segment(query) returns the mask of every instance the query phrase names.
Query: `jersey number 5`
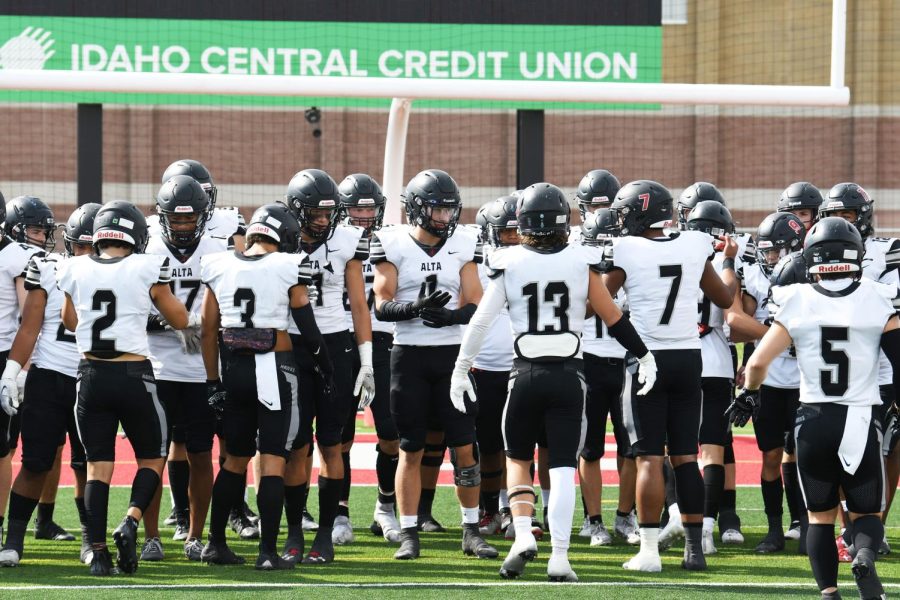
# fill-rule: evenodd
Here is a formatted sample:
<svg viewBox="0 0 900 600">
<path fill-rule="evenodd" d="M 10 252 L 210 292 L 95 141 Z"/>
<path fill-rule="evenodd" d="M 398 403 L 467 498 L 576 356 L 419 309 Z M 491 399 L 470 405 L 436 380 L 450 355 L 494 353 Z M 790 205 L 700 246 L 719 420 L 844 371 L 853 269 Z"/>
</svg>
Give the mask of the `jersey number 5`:
<svg viewBox="0 0 900 600">
<path fill-rule="evenodd" d="M 826 365 L 831 365 L 832 369 L 824 369 L 820 371 L 820 385 L 825 395 L 832 397 L 842 397 L 848 389 L 849 365 L 849 358 L 844 350 L 835 350 L 832 345 L 833 342 L 846 342 L 849 338 L 849 327 L 821 327 L 821 356 Z"/>
<path fill-rule="evenodd" d="M 538 323 L 539 311 L 539 292 L 538 283 L 534 282 L 525 285 L 522 289 L 523 296 L 527 297 L 528 323 L 528 331 L 533 333 L 538 331 L 551 332 L 556 331 L 560 332 L 569 330 L 569 325 L 567 311 L 570 305 L 569 291 L 565 281 L 550 281 L 543 289 L 543 301 L 552 305 L 553 315 L 558 323 L 551 325 L 546 325 L 541 328 Z"/>
</svg>

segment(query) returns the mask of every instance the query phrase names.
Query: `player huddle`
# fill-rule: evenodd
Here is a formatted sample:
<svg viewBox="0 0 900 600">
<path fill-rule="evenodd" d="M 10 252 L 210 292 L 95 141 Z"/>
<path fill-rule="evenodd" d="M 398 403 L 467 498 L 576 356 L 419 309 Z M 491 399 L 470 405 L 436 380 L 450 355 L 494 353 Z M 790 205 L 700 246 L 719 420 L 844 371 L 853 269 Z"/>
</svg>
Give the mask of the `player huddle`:
<svg viewBox="0 0 900 600">
<path fill-rule="evenodd" d="M 503 578 L 521 577 L 547 529 L 552 549 L 546 572 L 552 581 L 578 581 L 568 559 L 578 472 L 584 509 L 583 535 L 594 546 L 612 545 L 614 535 L 640 548 L 624 569 L 661 571 L 660 552 L 684 536 L 684 569 L 704 571 L 715 549 L 715 523 L 723 544 L 744 543 L 735 503 L 732 427 L 752 419 L 762 457 L 761 488 L 769 530 L 755 552 L 783 552 L 786 538 L 799 539 L 824 598 L 837 598 L 837 562 L 851 560 L 862 598 L 884 594 L 873 561 L 888 549 L 883 524 L 899 471 L 893 366 L 900 357 L 896 308 L 900 240 L 873 237 L 873 201 L 856 183 L 836 184 L 825 197 L 810 183 L 791 184 L 754 236 L 738 235 L 722 194 L 711 183 L 693 183 L 677 200 L 655 180 L 621 183 L 607 170 L 589 171 L 575 193 L 582 224 L 572 228 L 569 199 L 554 184 L 538 183 L 482 206 L 474 225 L 459 224 L 462 204 L 456 181 L 434 168 L 415 175 L 402 194 L 407 224 L 383 225 L 385 197 L 371 176 L 353 173 L 338 184 L 324 171 L 308 168 L 293 176 L 283 200 L 257 209 L 246 226 L 236 209 L 216 207 L 217 189 L 203 164 L 183 159 L 166 169 L 151 218 L 124 200 L 78 207 L 64 227 L 64 254 L 53 253 L 55 224 L 49 205 L 28 195 L 7 202 L 0 248 L 1 469 L 9 473 L 12 451 L 21 437 L 23 466 L 9 490 L 0 490 L 0 514 L 7 513 L 0 566 L 17 566 L 23 558 L 26 529 L 36 509 L 36 537 L 73 540 L 52 518 L 62 445 L 69 435 L 82 535 L 81 558 L 95 575 L 135 571 L 140 561 L 164 560 L 159 528 L 162 469 L 168 468 L 176 533 L 188 560 L 224 565 L 245 563 L 227 544 L 226 527 L 245 539 L 259 539 L 258 570 L 280 570 L 335 561 L 335 547 L 355 540 L 349 517 L 351 454 L 357 410 L 370 407 L 376 425 L 378 494 L 370 530 L 398 547 L 394 559 L 419 558 L 420 533 L 443 530 L 431 514 L 437 475 L 448 447 L 462 519 L 462 551 L 477 558 L 498 558 L 489 536 L 502 533 L 514 542 L 499 571 Z M 125 516 L 113 532 L 116 567 L 107 544 L 109 492 L 120 425 L 138 464 Z M 613 532 L 602 523 L 600 470 L 608 414 L 616 440 L 619 495 Z M 318 524 L 306 509 L 313 455 L 319 451 Z M 248 468 L 254 473 L 258 517 L 245 501 Z M 213 479 L 213 436 L 220 436 L 219 472 Z M 543 520 L 533 484 L 536 470 L 541 482 Z M 835 543 L 834 522 L 839 512 L 845 528 Z M 785 534 L 782 507 L 785 495 L 791 518 Z M 745 342 L 740 366 L 734 343 Z"/>
</svg>

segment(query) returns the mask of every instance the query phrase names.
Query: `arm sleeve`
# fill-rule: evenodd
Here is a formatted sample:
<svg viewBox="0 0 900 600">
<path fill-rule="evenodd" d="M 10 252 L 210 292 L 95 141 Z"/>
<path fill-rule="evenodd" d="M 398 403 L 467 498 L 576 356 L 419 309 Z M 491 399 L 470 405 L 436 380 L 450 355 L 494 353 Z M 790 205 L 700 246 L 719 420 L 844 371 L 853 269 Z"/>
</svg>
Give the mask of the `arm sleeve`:
<svg viewBox="0 0 900 600">
<path fill-rule="evenodd" d="M 154 283 L 159 284 L 166 284 L 170 283 L 171 279 L 171 270 L 169 262 L 169 258 L 165 257 L 159 267 L 159 271 L 157 281 Z"/>
<path fill-rule="evenodd" d="M 885 254 L 885 273 L 892 271 L 897 271 L 900 266 L 900 240 L 894 239 L 889 249 Z"/>
<path fill-rule="evenodd" d="M 361 236 L 358 241 L 352 260 L 356 260 L 365 261 L 369 256 L 369 240 L 362 236 Z"/>
<path fill-rule="evenodd" d="M 378 233 L 373 233 L 369 242 L 369 246 L 368 251 L 369 255 L 369 259 L 372 264 L 376 264 L 380 262 L 388 262 L 383 245 L 377 234 Z"/>
<path fill-rule="evenodd" d="M 882 334 L 881 341 L 881 347 L 891 364 L 893 372 L 893 385 L 900 385 L 900 329 L 895 329 Z"/>
<path fill-rule="evenodd" d="M 471 367 L 481 348 L 484 338 L 495 319 L 506 305 L 507 301 L 503 276 L 500 275 L 490 281 L 483 297 L 469 323 L 464 334 L 456 364 L 457 369 L 468 371 Z"/>
<path fill-rule="evenodd" d="M 25 273 L 25 279 L 24 286 L 26 291 L 30 291 L 38 289 L 42 289 L 41 281 L 42 279 L 42 275 L 35 256 L 32 256 L 28 263 Z"/>
</svg>

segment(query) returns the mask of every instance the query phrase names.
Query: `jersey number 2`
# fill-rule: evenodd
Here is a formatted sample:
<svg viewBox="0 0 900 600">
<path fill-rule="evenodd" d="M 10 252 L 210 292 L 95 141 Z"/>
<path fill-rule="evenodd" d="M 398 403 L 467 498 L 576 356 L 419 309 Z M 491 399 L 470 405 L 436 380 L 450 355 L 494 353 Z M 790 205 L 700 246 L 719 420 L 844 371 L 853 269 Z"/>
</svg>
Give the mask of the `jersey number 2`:
<svg viewBox="0 0 900 600">
<path fill-rule="evenodd" d="M 821 327 L 821 356 L 826 365 L 832 366 L 834 369 L 820 370 L 820 385 L 825 395 L 832 397 L 840 397 L 845 394 L 849 386 L 848 382 L 849 372 L 849 358 L 844 350 L 835 350 L 832 345 L 833 342 L 846 342 L 849 338 L 849 327 Z"/>
<path fill-rule="evenodd" d="M 102 339 L 101 334 L 104 330 L 112 326 L 116 319 L 116 312 L 117 298 L 112 290 L 104 289 L 96 290 L 92 298 L 92 310 L 95 311 L 105 310 L 105 314 L 96 319 L 92 326 L 92 337 L 91 350 L 94 352 L 113 352 L 116 350 L 115 345 L 115 340 Z"/>
</svg>

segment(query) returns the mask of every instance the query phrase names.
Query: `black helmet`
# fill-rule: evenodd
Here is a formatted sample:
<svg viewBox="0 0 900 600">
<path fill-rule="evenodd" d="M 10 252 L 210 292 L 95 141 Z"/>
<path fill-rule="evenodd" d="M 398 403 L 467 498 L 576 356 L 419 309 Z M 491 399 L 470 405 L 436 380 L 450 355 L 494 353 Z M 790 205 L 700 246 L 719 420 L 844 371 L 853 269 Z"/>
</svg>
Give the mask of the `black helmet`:
<svg viewBox="0 0 900 600">
<path fill-rule="evenodd" d="M 802 251 L 796 251 L 784 257 L 775 265 L 770 276 L 770 280 L 771 286 L 783 286 L 797 284 L 809 283 L 807 268 Z"/>
<path fill-rule="evenodd" d="M 672 226 L 673 203 L 670 191 L 660 183 L 649 180 L 638 180 L 629 183 L 622 187 L 611 207 L 614 212 L 622 236 L 640 236 L 647 230 Z"/>
<path fill-rule="evenodd" d="M 55 245 L 54 233 L 55 229 L 55 223 L 52 211 L 46 203 L 38 198 L 30 196 L 19 196 L 6 203 L 5 210 L 5 219 L 3 225 L 4 235 L 17 242 L 29 244 L 41 247 L 49 252 Z M 41 242 L 28 237 L 26 231 L 27 227 L 37 227 L 43 229 L 45 233 L 45 240 Z"/>
<path fill-rule="evenodd" d="M 494 203 L 496 201 L 489 201 L 481 206 L 476 213 L 475 220 L 475 224 L 480 230 L 482 240 L 487 240 L 488 233 L 487 228 L 486 212 Z"/>
<path fill-rule="evenodd" d="M 338 185 L 340 207 L 342 218 L 349 224 L 365 228 L 367 234 L 372 231 L 381 228 L 383 221 L 386 202 L 380 185 L 370 176 L 366 174 L 350 174 Z M 375 217 L 367 218 L 354 218 L 349 215 L 350 208 L 375 208 Z"/>
<path fill-rule="evenodd" d="M 705 182 L 696 182 L 683 190 L 676 204 L 676 214 L 680 228 L 685 229 L 687 220 L 688 213 L 700 202 L 707 201 L 713 201 L 725 205 L 724 197 L 714 184 Z"/>
<path fill-rule="evenodd" d="M 492 247 L 497 248 L 508 245 L 502 242 L 500 236 L 500 231 L 506 229 L 518 229 L 518 223 L 517 211 L 518 205 L 518 198 L 511 196 L 503 196 L 488 204 L 483 213 L 483 217 L 485 220 L 485 239 Z"/>
<path fill-rule="evenodd" d="M 621 186 L 619 180 L 607 170 L 596 169 L 588 172 L 581 180 L 575 195 L 582 221 L 584 221 L 590 208 L 609 207 L 618 193 Z"/>
<path fill-rule="evenodd" d="M 278 252 L 295 253 L 300 249 L 300 225 L 290 210 L 284 205 L 280 203 L 273 203 L 258 208 L 253 214 L 246 230 L 246 234 L 248 238 L 252 235 L 261 235 L 269 238 L 278 245 Z"/>
<path fill-rule="evenodd" d="M 701 200 L 691 210 L 685 221 L 685 228 L 689 230 L 700 231 L 707 233 L 715 237 L 726 234 L 732 234 L 736 231 L 731 213 L 722 203 L 712 200 Z"/>
<path fill-rule="evenodd" d="M 807 234 L 802 253 L 809 275 L 835 273 L 856 273 L 855 278 L 859 278 L 862 274 L 862 263 L 865 252 L 863 240 L 858 230 L 850 223 L 840 217 L 825 217 L 813 226 Z"/>
<path fill-rule="evenodd" d="M 6 212 L 6 203 L 5 199 L 0 192 L 0 223 L 5 222 Z M 2 233 L 2 227 L 0 227 L 0 233 Z"/>
<path fill-rule="evenodd" d="M 793 183 L 786 188 L 782 193 L 775 209 L 779 212 L 786 212 L 803 209 L 810 209 L 813 213 L 813 224 L 818 218 L 818 211 L 822 201 L 822 197 L 821 193 L 817 187 L 810 183 L 801 181 Z"/>
<path fill-rule="evenodd" d="M 857 219 L 853 223 L 864 239 L 870 236 L 874 231 L 872 222 L 874 208 L 873 201 L 865 190 L 855 183 L 847 182 L 834 185 L 822 203 L 819 212 L 819 218 L 829 217 L 835 212 L 843 210 L 855 210 Z"/>
<path fill-rule="evenodd" d="M 92 242 L 95 249 L 100 241 L 107 240 L 114 240 L 124 242 L 131 245 L 133 253 L 143 253 L 149 238 L 146 220 L 142 212 L 132 203 L 122 200 L 114 200 L 103 205 L 97 212 L 94 218 L 93 238 Z"/>
<path fill-rule="evenodd" d="M 802 221 L 796 216 L 787 212 L 777 212 L 769 215 L 760 223 L 757 233 L 756 242 L 757 261 L 766 273 L 771 273 L 773 265 L 768 262 L 768 254 L 773 251 L 779 251 L 779 260 L 788 254 L 800 249 L 806 232 Z"/>
<path fill-rule="evenodd" d="M 340 217 L 339 194 L 337 185 L 331 177 L 324 171 L 317 169 L 305 169 L 295 174 L 289 183 L 285 197 L 285 203 L 299 223 L 302 232 L 317 241 L 322 241 L 331 237 Z M 328 223 L 324 226 L 315 224 L 312 210 L 324 210 L 329 211 Z"/>
<path fill-rule="evenodd" d="M 436 169 L 429 169 L 419 173 L 409 181 L 403 194 L 409 223 L 414 226 L 419 226 L 433 235 L 442 238 L 449 238 L 453 233 L 458 223 L 462 206 L 459 189 L 453 178 L 444 171 Z M 451 209 L 450 220 L 446 223 L 433 221 L 432 212 L 435 208 Z"/>
<path fill-rule="evenodd" d="M 201 238 L 204 232 L 208 216 L 208 197 L 201 184 L 188 175 L 176 175 L 165 182 L 158 192 L 156 199 L 156 208 L 163 236 L 171 244 L 176 247 L 189 247 Z M 192 215 L 196 218 L 194 230 L 190 231 L 174 231 L 170 222 L 171 215 Z"/>
<path fill-rule="evenodd" d="M 571 212 L 568 201 L 562 191 L 554 185 L 547 183 L 537 183 L 526 188 L 520 196 L 517 207 L 518 231 L 520 235 L 526 235 L 536 237 L 544 237 L 559 233 L 568 235 Z"/>
<path fill-rule="evenodd" d="M 64 227 L 63 239 L 66 252 L 70 256 L 74 254 L 73 249 L 73 244 L 92 244 L 95 216 L 102 206 L 100 203 L 88 203 L 78 207 L 70 216 Z"/>
<path fill-rule="evenodd" d="M 587 215 L 584 222 L 581 226 L 581 243 L 586 246 L 596 246 L 609 242 L 611 238 L 618 237 L 619 233 L 616 224 L 615 215 L 610 208 L 600 208 Z"/>
<path fill-rule="evenodd" d="M 216 205 L 217 194 L 217 190 L 210 173 L 206 167 L 198 161 L 189 159 L 184 159 L 171 163 L 164 172 L 160 183 L 164 183 L 176 175 L 186 175 L 191 177 L 199 183 L 208 196 L 208 212 L 210 217 Z"/>
</svg>

